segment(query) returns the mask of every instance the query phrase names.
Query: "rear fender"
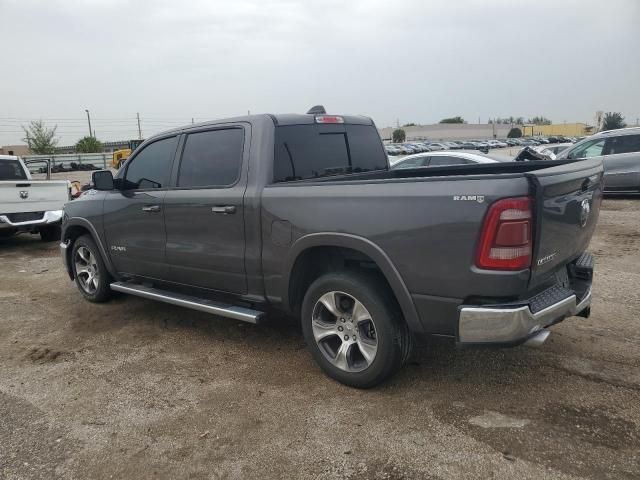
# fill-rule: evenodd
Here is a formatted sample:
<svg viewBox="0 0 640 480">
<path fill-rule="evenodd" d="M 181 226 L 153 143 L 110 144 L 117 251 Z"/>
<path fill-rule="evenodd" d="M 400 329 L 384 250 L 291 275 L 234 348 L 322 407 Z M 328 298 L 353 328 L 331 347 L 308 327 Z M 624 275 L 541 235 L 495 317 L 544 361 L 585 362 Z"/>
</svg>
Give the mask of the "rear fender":
<svg viewBox="0 0 640 480">
<path fill-rule="evenodd" d="M 399 273 L 389 258 L 381 248 L 366 238 L 344 233 L 313 233 L 300 238 L 292 246 L 287 257 L 284 270 L 281 297 L 285 306 L 290 307 L 289 289 L 290 277 L 297 259 L 305 250 L 315 247 L 339 247 L 352 249 L 366 255 L 374 261 L 380 269 L 390 286 L 397 300 L 407 324 L 412 331 L 421 333 L 425 330 L 420 322 L 410 294 Z"/>
</svg>

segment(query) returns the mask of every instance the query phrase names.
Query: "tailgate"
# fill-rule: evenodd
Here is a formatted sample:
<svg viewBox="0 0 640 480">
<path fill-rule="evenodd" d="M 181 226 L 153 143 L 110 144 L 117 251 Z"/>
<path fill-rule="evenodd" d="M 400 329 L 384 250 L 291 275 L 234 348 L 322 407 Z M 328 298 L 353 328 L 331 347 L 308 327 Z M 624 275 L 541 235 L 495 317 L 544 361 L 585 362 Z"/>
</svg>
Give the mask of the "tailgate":
<svg viewBox="0 0 640 480">
<path fill-rule="evenodd" d="M 596 226 L 602 197 L 603 181 L 603 168 L 601 160 L 583 160 L 536 171 L 525 174 L 534 184 L 536 217 L 535 226 L 534 253 L 532 263 L 532 284 L 539 283 L 560 267 L 576 259 L 588 246 Z"/>
<path fill-rule="evenodd" d="M 64 205 L 69 199 L 69 183 L 66 181 L 37 181 L 27 180 L 25 181 L 0 181 L 0 214 L 62 210 Z"/>
</svg>

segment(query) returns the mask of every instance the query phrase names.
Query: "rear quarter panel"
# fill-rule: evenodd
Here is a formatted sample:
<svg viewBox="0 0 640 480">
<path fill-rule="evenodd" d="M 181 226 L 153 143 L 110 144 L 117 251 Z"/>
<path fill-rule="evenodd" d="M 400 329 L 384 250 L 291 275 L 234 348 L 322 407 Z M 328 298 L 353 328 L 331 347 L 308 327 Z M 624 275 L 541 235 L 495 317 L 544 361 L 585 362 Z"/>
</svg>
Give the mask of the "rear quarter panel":
<svg viewBox="0 0 640 480">
<path fill-rule="evenodd" d="M 473 295 L 492 296 L 516 295 L 526 289 L 529 271 L 503 273 L 480 271 L 473 267 L 476 245 L 482 221 L 489 205 L 499 197 L 527 195 L 529 187 L 527 180 L 519 175 L 507 176 L 503 175 L 499 178 L 445 177 L 404 180 L 388 180 L 364 183 L 280 184 L 266 187 L 262 194 L 263 269 L 267 297 L 277 301 L 288 286 L 282 282 L 292 245 L 307 235 L 315 233 L 338 232 L 362 237 L 372 242 L 384 251 L 400 274 L 410 293 L 442 297 L 462 298 Z M 475 200 L 453 199 L 461 196 L 482 196 L 481 201 Z"/>
</svg>

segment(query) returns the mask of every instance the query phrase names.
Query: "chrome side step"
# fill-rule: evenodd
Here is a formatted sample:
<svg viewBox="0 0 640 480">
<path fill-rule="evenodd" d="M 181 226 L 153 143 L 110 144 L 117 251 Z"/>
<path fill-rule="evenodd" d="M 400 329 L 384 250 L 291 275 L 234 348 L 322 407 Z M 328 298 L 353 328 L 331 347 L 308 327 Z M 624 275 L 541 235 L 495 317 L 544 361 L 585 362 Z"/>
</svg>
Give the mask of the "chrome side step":
<svg viewBox="0 0 640 480">
<path fill-rule="evenodd" d="M 112 290 L 121 292 L 192 309 L 241 321 L 257 324 L 263 319 L 265 313 L 245 307 L 236 306 L 167 291 L 125 282 L 114 282 L 109 285 Z"/>
</svg>

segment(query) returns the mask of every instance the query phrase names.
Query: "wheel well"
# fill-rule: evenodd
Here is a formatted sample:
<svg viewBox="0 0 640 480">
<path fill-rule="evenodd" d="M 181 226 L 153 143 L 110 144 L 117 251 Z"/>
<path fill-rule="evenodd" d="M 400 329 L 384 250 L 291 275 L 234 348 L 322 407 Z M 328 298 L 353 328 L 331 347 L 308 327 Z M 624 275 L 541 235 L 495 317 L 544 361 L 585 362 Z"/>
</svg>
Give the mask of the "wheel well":
<svg viewBox="0 0 640 480">
<path fill-rule="evenodd" d="M 68 241 L 73 244 L 77 238 L 85 234 L 90 234 L 89 230 L 86 227 L 78 225 L 74 225 L 69 227 L 65 230 L 65 236 L 63 240 Z"/>
<path fill-rule="evenodd" d="M 290 276 L 288 290 L 290 311 L 296 315 L 300 313 L 303 299 L 306 292 L 312 283 L 323 274 L 336 271 L 353 270 L 367 271 L 376 276 L 387 285 L 390 295 L 394 295 L 392 290 L 382 271 L 375 261 L 365 254 L 351 248 L 322 246 L 310 248 L 304 251 L 297 257 Z"/>
</svg>

